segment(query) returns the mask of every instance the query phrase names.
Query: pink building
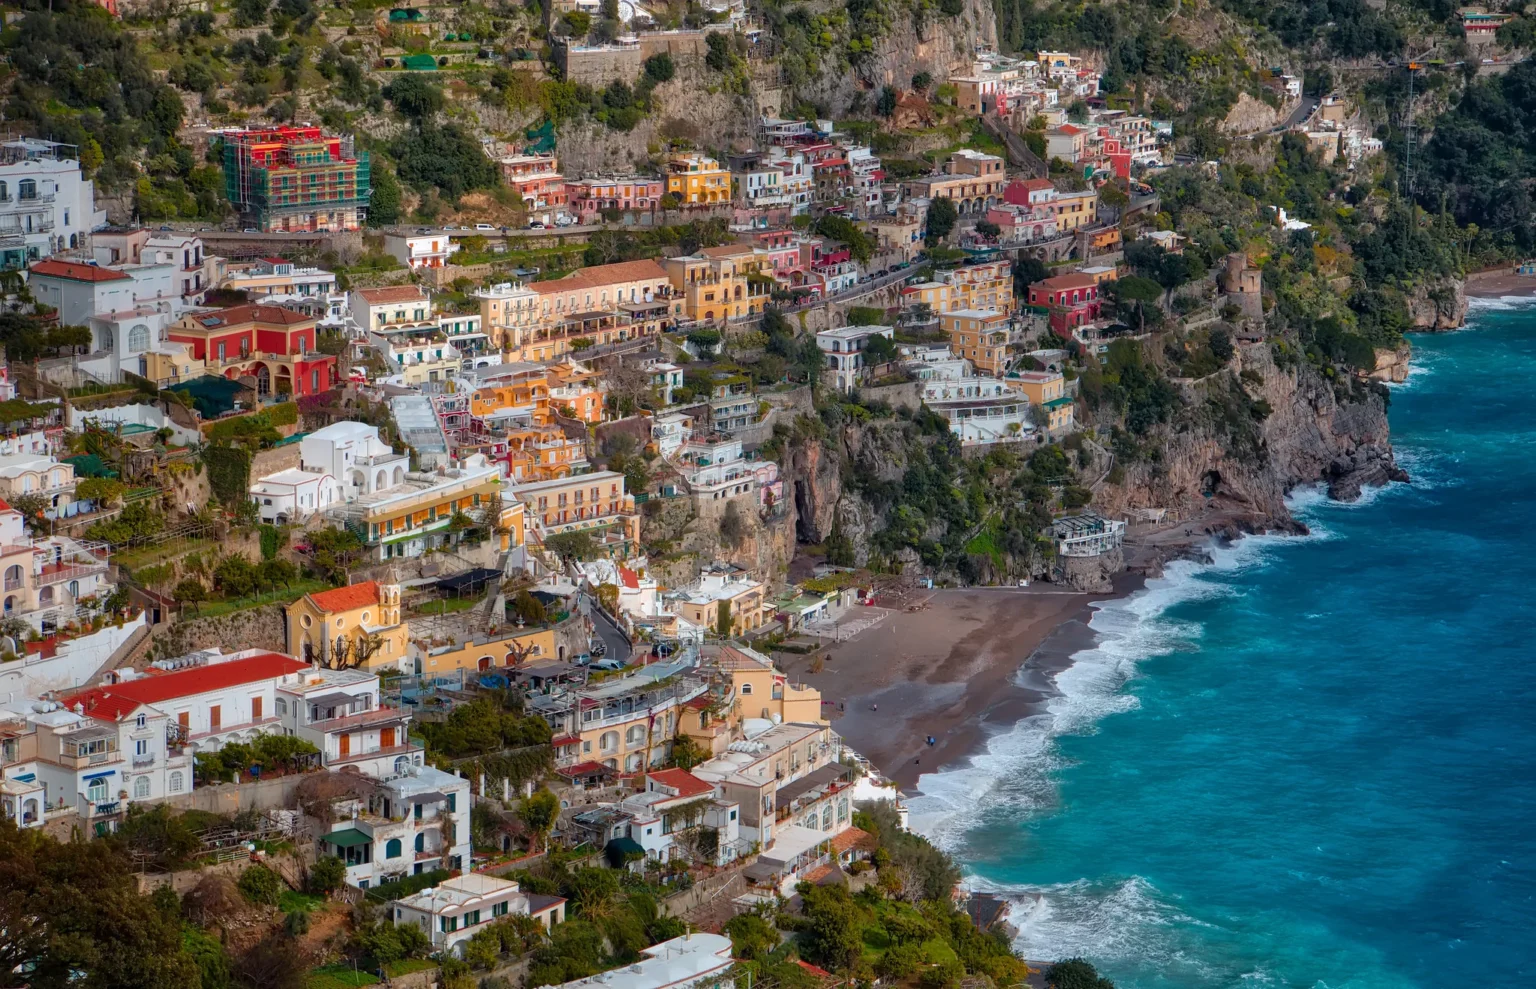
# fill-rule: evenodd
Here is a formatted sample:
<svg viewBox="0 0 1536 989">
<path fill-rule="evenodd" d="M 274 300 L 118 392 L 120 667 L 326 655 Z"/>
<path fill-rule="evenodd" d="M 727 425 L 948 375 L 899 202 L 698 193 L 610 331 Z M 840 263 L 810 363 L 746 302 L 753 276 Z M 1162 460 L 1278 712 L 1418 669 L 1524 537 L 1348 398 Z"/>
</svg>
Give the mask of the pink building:
<svg viewBox="0 0 1536 989">
<path fill-rule="evenodd" d="M 499 161 L 504 181 L 522 198 L 525 209 L 531 211 L 546 210 L 567 206 L 566 180 L 559 172 L 557 159 L 552 155 L 524 155 L 506 156 Z"/>
<path fill-rule="evenodd" d="M 602 209 L 615 209 L 623 211 L 651 212 L 659 208 L 659 200 L 666 192 L 665 179 L 640 176 L 609 178 L 588 178 L 565 182 L 566 198 L 570 212 L 582 219 L 590 219 Z"/>
</svg>

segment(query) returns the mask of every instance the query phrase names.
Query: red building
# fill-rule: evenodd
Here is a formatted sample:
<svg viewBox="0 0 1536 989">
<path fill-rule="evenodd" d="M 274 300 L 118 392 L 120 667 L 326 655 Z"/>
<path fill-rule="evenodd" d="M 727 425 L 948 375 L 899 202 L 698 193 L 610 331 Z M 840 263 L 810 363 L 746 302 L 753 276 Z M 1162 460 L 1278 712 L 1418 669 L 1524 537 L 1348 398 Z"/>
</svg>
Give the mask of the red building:
<svg viewBox="0 0 1536 989">
<path fill-rule="evenodd" d="M 287 394 L 295 397 L 326 392 L 336 383 L 336 357 L 315 351 L 316 318 L 278 306 L 244 305 L 185 317 L 168 329 L 169 340 L 189 344 L 193 357 L 204 362 L 206 373 L 234 379 L 252 377 L 259 396 Z"/>
<path fill-rule="evenodd" d="M 1055 276 L 1033 284 L 1029 287 L 1028 305 L 1049 309 L 1049 325 L 1060 337 L 1071 339 L 1071 330 L 1100 318 L 1101 302 L 1099 285 L 1092 276 L 1074 273 Z"/>
<path fill-rule="evenodd" d="M 530 213 L 563 208 L 567 205 L 567 182 L 558 169 L 558 162 L 553 155 L 522 154 L 505 157 L 499 161 L 504 181 L 522 200 L 525 209 Z"/>
</svg>

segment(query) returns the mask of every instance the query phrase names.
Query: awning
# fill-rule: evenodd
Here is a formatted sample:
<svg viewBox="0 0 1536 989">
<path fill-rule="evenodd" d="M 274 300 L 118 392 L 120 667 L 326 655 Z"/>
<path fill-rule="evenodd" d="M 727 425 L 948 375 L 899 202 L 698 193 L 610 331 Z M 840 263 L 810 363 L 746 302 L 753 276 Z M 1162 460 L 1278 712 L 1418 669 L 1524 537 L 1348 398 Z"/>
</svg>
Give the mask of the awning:
<svg viewBox="0 0 1536 989">
<path fill-rule="evenodd" d="M 109 770 L 85 775 L 81 778 L 88 781 L 116 775 L 116 770 Z"/>
<path fill-rule="evenodd" d="M 339 848 L 345 848 L 372 844 L 372 838 L 358 829 L 350 828 L 329 833 L 321 837 L 321 841 Z"/>
<path fill-rule="evenodd" d="M 609 840 L 604 849 L 604 854 L 611 866 L 615 868 L 621 868 L 626 861 L 644 857 L 645 851 L 643 847 L 632 838 L 626 836 Z"/>
<path fill-rule="evenodd" d="M 411 796 L 409 801 L 414 804 L 429 804 L 443 801 L 447 797 L 442 792 L 436 791 L 429 791 L 424 793 Z"/>
<path fill-rule="evenodd" d="M 30 783 L 35 781 L 36 777 L 34 773 L 27 773 L 17 775 L 10 778 L 16 781 L 26 783 Z"/>
</svg>

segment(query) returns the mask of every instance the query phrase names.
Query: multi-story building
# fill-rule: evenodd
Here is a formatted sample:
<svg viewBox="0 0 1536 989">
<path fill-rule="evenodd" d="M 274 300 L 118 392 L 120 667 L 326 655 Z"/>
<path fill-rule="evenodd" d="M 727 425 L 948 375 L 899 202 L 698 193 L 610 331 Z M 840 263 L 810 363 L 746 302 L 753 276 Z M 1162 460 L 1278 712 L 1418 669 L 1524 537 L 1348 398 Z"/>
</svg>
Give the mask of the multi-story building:
<svg viewBox="0 0 1536 989">
<path fill-rule="evenodd" d="M 1006 380 L 1010 386 L 1016 388 L 1026 396 L 1032 405 L 1041 409 L 1044 421 L 1039 423 L 1055 436 L 1069 429 L 1073 426 L 1073 403 L 1065 395 L 1065 383 L 1063 375 L 1059 370 L 1017 372 L 1009 375 Z"/>
<path fill-rule="evenodd" d="M 491 347 L 480 313 L 442 312 L 438 314 L 438 331 L 454 349 L 467 358 L 472 358 L 486 352 Z"/>
<path fill-rule="evenodd" d="M 1004 381 L 996 377 L 965 375 L 960 377 L 931 377 L 923 383 L 923 403 L 947 420 L 952 432 L 964 446 L 986 445 L 1020 441 L 1033 433 L 1028 402 Z"/>
<path fill-rule="evenodd" d="M 701 932 L 691 932 L 643 949 L 640 961 L 615 972 L 597 975 L 564 983 L 555 989 L 691 989 L 730 989 L 736 982 L 731 973 L 735 963 L 731 958 L 732 943 L 728 937 Z"/>
<path fill-rule="evenodd" d="M 625 492 L 625 475 L 612 471 L 603 471 L 562 478 L 518 484 L 511 488 L 510 499 L 525 508 L 528 530 L 542 541 L 550 536 L 579 531 L 590 532 L 606 555 L 623 555 L 628 548 L 638 545 L 640 515 L 636 512 L 634 497 Z"/>
<path fill-rule="evenodd" d="M 905 193 L 910 198 L 947 198 L 953 201 L 960 215 L 981 215 L 999 199 L 1007 183 L 1003 160 L 999 157 L 970 149 L 962 149 L 951 154 L 941 174 L 908 181 L 905 185 Z"/>
<path fill-rule="evenodd" d="M 1075 192 L 1058 193 L 1049 204 L 1055 214 L 1058 231 L 1064 233 L 1096 222 L 1098 195 L 1094 190 Z"/>
<path fill-rule="evenodd" d="M 401 668 L 407 658 L 408 631 L 401 618 L 400 585 L 366 581 L 344 587 L 307 594 L 286 607 L 286 647 L 307 662 L 318 662 L 328 667 L 357 666 L 371 670 Z"/>
<path fill-rule="evenodd" d="M 362 228 L 371 192 L 369 156 L 366 152 L 354 155 L 350 137 L 327 137 L 319 127 L 284 126 L 276 128 L 226 131 L 222 135 L 226 197 L 248 222 L 262 231 L 346 231 Z"/>
<path fill-rule="evenodd" d="M 565 177 L 560 174 L 557 160 L 554 155 L 520 154 L 499 158 L 499 164 L 504 182 L 521 199 L 523 207 L 528 213 L 546 216 L 552 211 L 565 209 L 568 199 Z"/>
<path fill-rule="evenodd" d="M 245 305 L 187 316 L 167 329 L 168 340 L 188 344 L 192 358 L 202 362 L 208 374 L 230 378 L 253 377 L 258 396 L 280 395 L 305 396 L 327 392 L 336 383 L 336 357 L 316 351 L 316 318 L 290 309 L 268 305 Z"/>
<path fill-rule="evenodd" d="M 360 773 L 380 780 L 407 774 L 424 766 L 424 748 L 409 736 L 410 709 L 381 706 L 379 676 L 359 668 L 329 669 L 306 666 L 307 673 L 280 684 L 277 689 L 277 710 L 280 732 L 307 740 L 318 749 L 322 765 L 335 771 Z"/>
<path fill-rule="evenodd" d="M 281 257 L 265 257 L 249 263 L 227 265 L 218 287 L 245 292 L 251 301 L 260 301 L 269 296 L 295 296 L 308 299 L 326 298 L 336 292 L 337 280 L 334 273 L 315 266 L 302 266 Z"/>
<path fill-rule="evenodd" d="M 83 325 L 95 314 L 125 311 L 137 308 L 134 278 L 122 270 L 69 261 L 44 260 L 31 265 L 28 275 L 28 287 L 36 301 L 53 308 L 63 325 Z"/>
<path fill-rule="evenodd" d="M 1009 317 L 993 309 L 959 309 L 939 314 L 940 328 L 948 335 L 951 349 L 959 356 L 968 359 L 980 370 L 992 375 L 1000 375 L 1005 371 L 1008 359 Z"/>
<path fill-rule="evenodd" d="M 760 274 L 761 262 L 753 256 L 753 249 L 745 245 L 730 245 L 704 250 L 696 254 L 662 259 L 675 298 L 681 301 L 683 312 L 690 319 L 709 322 L 723 322 L 757 315 L 767 305 L 774 282 L 771 276 Z"/>
<path fill-rule="evenodd" d="M 450 263 L 451 255 L 460 249 L 461 245 L 453 241 L 445 231 L 425 234 L 404 234 L 386 233 L 384 240 L 384 252 L 412 269 L 440 268 Z"/>
<path fill-rule="evenodd" d="M 0 497 L 13 499 L 23 496 L 41 496 L 47 500 L 56 517 L 63 517 L 73 500 L 76 481 L 74 464 L 56 460 L 52 455 L 21 452 L 0 457 Z"/>
<path fill-rule="evenodd" d="M 178 293 L 182 304 L 188 307 L 201 304 L 204 292 L 222 282 L 226 259 L 206 253 L 202 239 L 195 235 L 161 231 L 150 236 L 141 247 L 141 259 L 142 263 L 169 264 L 174 268 L 173 291 Z"/>
<path fill-rule="evenodd" d="M 635 773 L 665 764 L 687 703 L 708 694 L 709 684 L 690 674 L 692 658 L 646 666 L 633 673 L 563 692 L 529 697 L 529 712 L 542 716 L 552 729 L 556 771 L 568 776 L 579 775 L 581 767 L 590 763 L 615 772 Z"/>
<path fill-rule="evenodd" d="M 745 742 L 731 751 L 700 764 L 691 771 L 698 778 L 716 784 L 722 798 L 737 803 L 741 809 L 741 835 L 743 839 L 757 842 L 765 849 L 771 847 L 787 828 L 777 826 L 778 791 L 811 774 L 821 767 L 839 763 L 842 754 L 840 740 L 826 723 L 788 722 L 774 725 L 769 721 L 766 730 L 749 731 Z"/>
<path fill-rule="evenodd" d="M 502 498 L 503 489 L 500 467 L 469 464 L 429 472 L 402 471 L 400 481 L 391 480 L 385 488 L 373 488 L 328 512 L 361 538 L 375 560 L 416 557 L 432 549 L 456 545 L 464 536 L 450 525 L 457 514 L 485 520 L 481 528 L 494 527 L 502 552 L 514 549 L 523 545 L 523 508 L 513 500 Z M 484 519 L 488 512 L 496 517 Z"/>
<path fill-rule="evenodd" d="M 596 222 L 603 210 L 618 210 L 624 212 L 653 212 L 659 208 L 661 196 L 667 192 L 664 179 L 639 176 L 606 178 L 588 178 L 566 182 L 567 209 L 582 222 Z"/>
<path fill-rule="evenodd" d="M 700 668 L 720 681 L 724 691 L 721 696 L 730 702 L 724 705 L 736 719 L 755 718 L 777 723 L 799 722 L 808 724 L 825 723 L 820 690 L 802 683 L 791 683 L 786 675 L 777 669 L 769 657 L 746 646 L 726 645 L 712 657 L 705 657 Z M 684 730 L 692 733 L 692 726 L 685 721 Z"/>
<path fill-rule="evenodd" d="M 409 924 L 420 927 L 432 946 L 433 952 L 463 957 L 463 944 L 489 925 L 509 915 L 530 916 L 540 921 L 547 930 L 564 921 L 566 901 L 562 897 L 522 892 L 517 882 L 477 873 L 465 873 L 396 901 L 391 906 L 391 918 L 396 925 Z"/>
<path fill-rule="evenodd" d="M 534 283 L 528 287 L 535 297 L 525 305 L 523 298 L 491 299 L 481 295 L 482 308 L 494 301 L 501 303 L 500 319 L 501 341 L 508 360 L 546 362 L 574 353 L 571 345 L 578 340 L 598 346 L 657 336 L 670 321 L 684 314 L 682 301 L 676 298 L 666 270 L 652 259 L 581 268 L 562 278 Z M 486 321 L 488 328 L 497 325 L 494 319 Z"/>
<path fill-rule="evenodd" d="M 667 193 L 677 196 L 682 205 L 707 205 L 730 202 L 732 195 L 732 184 L 731 173 L 716 160 L 707 156 L 696 154 L 686 154 L 673 157 L 666 166 Z"/>
<path fill-rule="evenodd" d="M 1051 329 L 1063 337 L 1070 338 L 1074 329 L 1099 318 L 1101 306 L 1099 283 L 1091 276 L 1074 273 L 1055 276 L 1033 284 L 1029 288 L 1029 305 L 1048 309 Z"/>
<path fill-rule="evenodd" d="M 1048 206 L 1015 205 L 1004 202 L 987 209 L 985 219 L 999 228 L 998 242 L 1005 245 L 1034 243 L 1054 238 L 1058 232 L 1055 212 Z"/>
<path fill-rule="evenodd" d="M 731 636 L 743 635 L 757 629 L 772 617 L 772 607 L 766 600 L 764 584 L 742 573 L 730 572 L 705 572 L 692 584 L 679 589 L 675 608 L 682 617 L 693 624 Z"/>
<path fill-rule="evenodd" d="M 939 273 L 938 277 L 951 287 L 951 309 L 993 309 L 1006 313 L 1011 312 L 1014 306 L 1012 263 L 1004 258 L 965 266 Z"/>
<path fill-rule="evenodd" d="M 76 618 L 79 605 L 103 596 L 112 589 L 106 544 L 79 541 L 65 535 L 32 538 L 27 535 L 21 513 L 0 500 L 0 571 L 3 575 L 3 616 L 21 619 L 45 635 Z M 72 466 L 62 465 L 55 491 L 66 498 L 73 487 Z M 0 484 L 12 479 L 0 477 Z M 47 488 L 40 493 L 51 497 Z M 23 458 L 32 454 L 11 455 Z M 70 470 L 66 480 L 63 469 Z"/>
<path fill-rule="evenodd" d="M 753 498 L 759 507 L 771 507 L 782 499 L 782 486 L 776 461 L 747 457 L 741 440 L 719 434 L 691 435 L 682 445 L 678 465 L 697 512 L 707 511 L 710 503 L 745 497 Z"/>
<path fill-rule="evenodd" d="M 463 870 L 471 857 L 470 827 L 471 781 L 429 766 L 411 766 L 400 774 L 389 774 L 373 785 L 365 796 L 351 797 L 333 802 L 329 829 L 319 837 L 320 853 L 340 858 L 346 866 L 345 876 L 347 884 L 364 890 L 385 882 L 440 869 Z M 446 882 L 468 884 L 479 882 L 500 883 L 504 881 L 469 873 Z M 496 900 L 484 904 L 485 920 L 490 921 Z"/>
<path fill-rule="evenodd" d="M 428 296 L 416 285 L 353 289 L 349 298 L 349 307 L 353 323 L 362 330 L 382 335 L 399 334 L 418 335 L 435 331 L 437 327 L 437 319 Z"/>
<path fill-rule="evenodd" d="M 95 207 L 93 182 L 83 177 L 75 146 L 40 140 L 26 139 L 0 144 L 0 269 L 11 270 L 26 268 L 31 262 L 65 250 L 84 248 L 88 234 L 106 224 L 106 212 Z"/>
<path fill-rule="evenodd" d="M 596 833 L 590 834 L 597 844 L 629 840 L 652 862 L 697 861 L 713 867 L 727 865 L 751 847 L 739 839 L 739 805 L 718 795 L 717 786 L 681 769 L 652 769 L 645 773 L 644 788 L 615 805 L 603 805 L 573 822 L 578 831 L 595 820 L 602 823 Z M 688 840 L 698 827 L 714 832 L 714 839 L 702 850 Z"/>
<path fill-rule="evenodd" d="M 826 356 L 828 369 L 831 373 L 831 382 L 839 391 L 850 392 L 857 388 L 864 376 L 866 366 L 863 353 L 872 337 L 879 336 L 893 340 L 894 330 L 887 326 L 848 326 L 821 331 L 816 334 L 817 345 Z"/>
</svg>

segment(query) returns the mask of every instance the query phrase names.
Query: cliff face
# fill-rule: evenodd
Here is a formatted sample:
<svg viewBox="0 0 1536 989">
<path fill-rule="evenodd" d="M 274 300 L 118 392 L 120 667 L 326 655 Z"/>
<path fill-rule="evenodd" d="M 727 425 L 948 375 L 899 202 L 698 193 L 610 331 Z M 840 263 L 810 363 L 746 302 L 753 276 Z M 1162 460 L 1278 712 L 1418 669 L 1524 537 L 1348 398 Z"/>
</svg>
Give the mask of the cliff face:
<svg viewBox="0 0 1536 989">
<path fill-rule="evenodd" d="M 1464 282 L 1460 279 L 1445 279 L 1438 282 L 1419 286 L 1407 298 L 1412 324 L 1417 329 L 1423 331 L 1439 331 L 1459 328 L 1464 324 L 1469 305 L 1464 290 Z"/>
<path fill-rule="evenodd" d="M 926 71 L 937 81 L 944 81 L 953 71 L 967 66 L 978 46 L 997 47 L 996 15 L 991 0 L 966 0 L 960 14 L 951 17 L 931 9 L 920 21 L 902 4 L 891 4 L 889 27 L 876 42 L 876 52 L 854 71 L 841 71 L 830 59 L 817 78 L 800 89 L 800 97 L 813 101 L 834 117 L 842 116 L 862 92 L 868 98 L 886 84 L 901 90 L 910 89 L 913 76 Z M 826 6 L 840 10 L 845 6 L 839 2 Z"/>
<path fill-rule="evenodd" d="M 1308 363 L 1287 370 L 1276 366 L 1266 343 L 1242 347 L 1237 367 L 1208 379 L 1189 397 L 1192 406 L 1203 406 L 1221 390 L 1239 387 L 1236 374 L 1246 370 L 1258 375 L 1261 383 L 1242 385 L 1250 397 L 1267 404 L 1270 413 L 1236 443 L 1230 422 L 1224 425 L 1218 417 L 1180 417 L 1186 428 L 1161 427 L 1161 459 L 1128 464 L 1124 485 L 1102 485 L 1095 503 L 1112 516 L 1134 507 L 1159 507 L 1189 513 L 1208 507 L 1227 512 L 1238 530 L 1253 531 L 1298 529 L 1283 501 L 1287 492 L 1298 485 L 1326 481 L 1331 498 L 1354 501 L 1363 487 L 1407 479 L 1393 458 L 1384 401 L 1373 393 L 1354 393 L 1341 403 L 1333 384 Z"/>
</svg>

